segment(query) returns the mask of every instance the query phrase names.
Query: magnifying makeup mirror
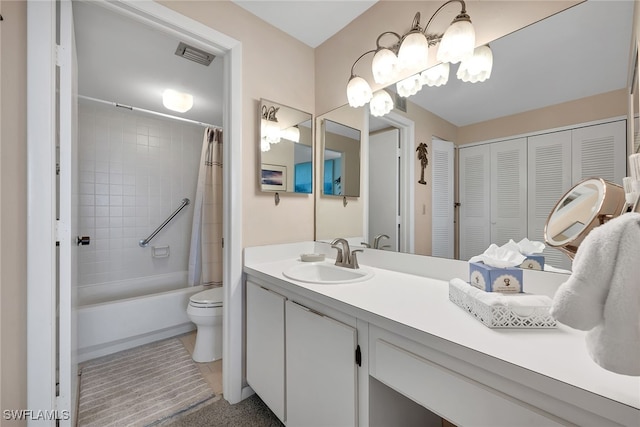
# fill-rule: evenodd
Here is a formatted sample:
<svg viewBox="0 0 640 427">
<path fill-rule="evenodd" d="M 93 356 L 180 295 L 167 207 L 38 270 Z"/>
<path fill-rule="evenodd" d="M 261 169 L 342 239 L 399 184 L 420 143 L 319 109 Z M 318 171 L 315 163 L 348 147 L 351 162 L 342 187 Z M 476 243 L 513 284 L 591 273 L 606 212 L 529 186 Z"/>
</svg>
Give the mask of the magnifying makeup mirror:
<svg viewBox="0 0 640 427">
<path fill-rule="evenodd" d="M 575 185 L 562 197 L 552 210 L 549 216 L 544 229 L 544 239 L 547 244 L 564 252 L 569 258 L 573 259 L 581 242 L 592 229 L 621 214 L 626 207 L 625 194 L 623 187 L 599 178 L 588 178 Z"/>
</svg>

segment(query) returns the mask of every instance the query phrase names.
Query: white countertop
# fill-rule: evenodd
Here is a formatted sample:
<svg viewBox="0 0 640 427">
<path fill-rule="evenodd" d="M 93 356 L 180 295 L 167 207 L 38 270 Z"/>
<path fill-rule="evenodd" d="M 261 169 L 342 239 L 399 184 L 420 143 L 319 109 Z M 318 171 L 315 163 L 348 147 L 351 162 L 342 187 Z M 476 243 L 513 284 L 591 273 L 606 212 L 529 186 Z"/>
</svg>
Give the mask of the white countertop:
<svg viewBox="0 0 640 427">
<path fill-rule="evenodd" d="M 561 324 L 557 329 L 492 329 L 485 326 L 448 299 L 448 280 L 436 279 L 384 269 L 361 263 L 375 272 L 373 279 L 352 284 L 324 285 L 300 282 L 289 279 L 282 274 L 287 268 L 301 263 L 298 255 L 292 255 L 290 250 L 277 249 L 269 252 L 268 260 L 254 255 L 245 256 L 245 272 L 263 279 L 275 281 L 280 285 L 303 296 L 311 298 L 374 324 L 381 318 L 393 322 L 399 329 L 408 328 L 445 340 L 612 400 L 640 410 L 640 378 L 616 374 L 602 368 L 590 359 L 585 347 L 584 332 L 574 330 Z M 293 250 L 300 249 L 294 246 L 288 248 Z"/>
</svg>

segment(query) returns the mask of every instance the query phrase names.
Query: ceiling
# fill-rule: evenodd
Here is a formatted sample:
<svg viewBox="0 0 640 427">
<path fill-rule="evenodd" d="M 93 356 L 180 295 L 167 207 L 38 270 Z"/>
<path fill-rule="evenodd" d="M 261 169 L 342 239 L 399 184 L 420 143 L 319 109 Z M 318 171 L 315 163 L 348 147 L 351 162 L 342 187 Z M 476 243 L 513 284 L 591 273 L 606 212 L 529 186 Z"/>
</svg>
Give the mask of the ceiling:
<svg viewBox="0 0 640 427">
<path fill-rule="evenodd" d="M 469 124 L 626 87 L 628 58 L 632 27 L 633 1 L 589 1 L 490 43 L 494 54 L 494 68 L 490 79 L 482 83 L 461 83 L 455 76 L 457 65 L 452 66 L 449 84 L 439 88 L 425 88 L 409 100 L 460 127 Z M 222 60 L 218 56 L 208 68 L 174 55 L 179 39 L 145 26 L 90 2 L 74 2 L 74 8 L 79 70 L 79 93 L 83 95 L 151 110 L 169 113 L 161 104 L 161 92 L 169 88 L 194 94 L 194 106 L 191 112 L 170 114 L 216 125 L 222 124 Z M 342 0 L 330 1 L 233 1 L 240 6 L 312 47 L 319 45 L 373 5 L 375 1 Z"/>
<path fill-rule="evenodd" d="M 378 0 L 337 0 L 325 1 L 313 0 L 281 1 L 259 0 L 231 0 L 236 4 L 263 20 L 313 48 L 317 47 L 375 4 Z"/>
</svg>

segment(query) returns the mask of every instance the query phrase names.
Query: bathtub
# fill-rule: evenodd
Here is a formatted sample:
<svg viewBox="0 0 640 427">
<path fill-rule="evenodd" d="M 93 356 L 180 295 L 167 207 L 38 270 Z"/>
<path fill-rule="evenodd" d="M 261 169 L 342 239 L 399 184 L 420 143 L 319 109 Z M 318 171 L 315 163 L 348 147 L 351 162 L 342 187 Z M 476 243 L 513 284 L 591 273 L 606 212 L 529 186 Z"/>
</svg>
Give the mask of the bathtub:
<svg viewBox="0 0 640 427">
<path fill-rule="evenodd" d="M 203 290 L 202 286 L 186 287 L 186 274 L 172 274 L 139 279 L 135 281 L 126 281 L 78 287 L 77 327 L 78 331 L 77 360 L 81 362 L 194 330 L 195 326 L 187 317 L 186 310 L 190 296 Z"/>
</svg>

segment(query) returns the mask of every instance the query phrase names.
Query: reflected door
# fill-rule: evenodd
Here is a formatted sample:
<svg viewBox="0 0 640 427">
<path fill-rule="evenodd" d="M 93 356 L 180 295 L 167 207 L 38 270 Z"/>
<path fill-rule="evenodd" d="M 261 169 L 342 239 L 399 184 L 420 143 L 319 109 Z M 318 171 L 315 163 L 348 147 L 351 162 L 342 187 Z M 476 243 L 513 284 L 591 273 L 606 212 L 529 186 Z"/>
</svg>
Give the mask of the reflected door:
<svg viewBox="0 0 640 427">
<path fill-rule="evenodd" d="M 391 129 L 382 132 L 370 135 L 369 140 L 369 183 L 370 188 L 369 201 L 369 228 L 368 243 L 373 245 L 375 237 L 382 234 L 388 235 L 390 239 L 380 239 L 380 247 L 387 250 L 398 251 L 400 246 L 399 237 L 400 224 L 399 181 L 400 167 L 399 129 Z"/>
<path fill-rule="evenodd" d="M 432 143 L 432 182 L 433 186 L 432 197 L 432 256 L 450 258 L 454 258 L 454 144 L 451 142 L 433 138 Z"/>
</svg>

